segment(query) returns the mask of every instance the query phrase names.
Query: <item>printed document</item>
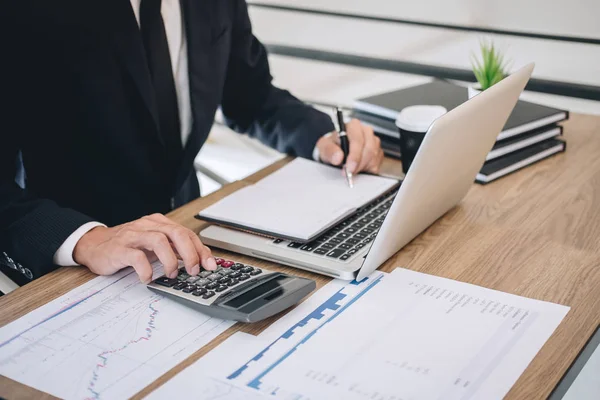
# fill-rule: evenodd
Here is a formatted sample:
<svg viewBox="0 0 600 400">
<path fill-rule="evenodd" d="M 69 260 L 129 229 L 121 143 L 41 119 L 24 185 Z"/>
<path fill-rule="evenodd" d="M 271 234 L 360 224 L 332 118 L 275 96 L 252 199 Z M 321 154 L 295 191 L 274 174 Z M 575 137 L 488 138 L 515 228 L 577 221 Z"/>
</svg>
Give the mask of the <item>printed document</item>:
<svg viewBox="0 0 600 400">
<path fill-rule="evenodd" d="M 412 399 L 500 399 L 504 397 L 568 312 L 568 307 L 522 297 L 404 269 L 398 269 L 388 275 L 377 271 L 362 282 L 343 283 L 333 281 L 257 337 L 237 333 L 206 356 L 182 372 L 151 395 L 152 399 L 171 398 L 193 392 L 201 399 L 231 398 L 268 399 L 374 399 L 389 400 Z"/>
</svg>

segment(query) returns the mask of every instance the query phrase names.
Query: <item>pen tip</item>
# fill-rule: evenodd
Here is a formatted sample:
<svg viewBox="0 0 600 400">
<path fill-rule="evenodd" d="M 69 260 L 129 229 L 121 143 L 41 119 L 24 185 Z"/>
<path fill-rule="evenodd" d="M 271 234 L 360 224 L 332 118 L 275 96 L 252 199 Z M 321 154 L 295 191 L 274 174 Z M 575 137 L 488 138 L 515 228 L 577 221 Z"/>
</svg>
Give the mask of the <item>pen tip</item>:
<svg viewBox="0 0 600 400">
<path fill-rule="evenodd" d="M 352 188 L 354 187 L 353 180 L 353 175 L 352 173 L 348 171 L 346 167 L 344 167 L 344 170 L 346 177 L 347 182 L 349 187 Z"/>
</svg>

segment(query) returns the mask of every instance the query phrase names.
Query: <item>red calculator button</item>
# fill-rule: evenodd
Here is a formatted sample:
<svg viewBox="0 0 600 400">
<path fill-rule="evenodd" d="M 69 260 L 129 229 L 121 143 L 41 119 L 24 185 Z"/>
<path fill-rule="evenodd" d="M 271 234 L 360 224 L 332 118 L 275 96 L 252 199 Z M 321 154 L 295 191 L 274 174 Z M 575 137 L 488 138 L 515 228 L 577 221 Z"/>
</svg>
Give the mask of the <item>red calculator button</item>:
<svg viewBox="0 0 600 400">
<path fill-rule="evenodd" d="M 229 268 L 234 265 L 234 262 L 230 261 L 223 261 L 220 265 L 225 268 Z"/>
<path fill-rule="evenodd" d="M 215 258 L 216 263 L 217 265 L 221 265 L 225 260 L 221 258 Z"/>
</svg>

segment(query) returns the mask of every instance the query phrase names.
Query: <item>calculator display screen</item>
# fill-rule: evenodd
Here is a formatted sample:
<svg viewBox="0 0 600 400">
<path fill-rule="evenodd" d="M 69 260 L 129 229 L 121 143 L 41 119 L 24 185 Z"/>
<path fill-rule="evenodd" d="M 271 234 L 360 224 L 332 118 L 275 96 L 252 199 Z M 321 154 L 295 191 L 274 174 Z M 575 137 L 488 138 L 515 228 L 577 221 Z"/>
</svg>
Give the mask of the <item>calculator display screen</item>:
<svg viewBox="0 0 600 400">
<path fill-rule="evenodd" d="M 231 307 L 237 309 L 251 301 L 262 296 L 267 293 L 272 291 L 275 289 L 279 288 L 281 289 L 271 294 L 267 300 L 271 300 L 279 297 L 277 293 L 280 292 L 279 295 L 284 293 L 283 287 L 288 281 L 294 279 L 287 276 L 280 276 L 270 280 L 257 287 L 250 290 L 224 303 L 225 306 Z"/>
</svg>

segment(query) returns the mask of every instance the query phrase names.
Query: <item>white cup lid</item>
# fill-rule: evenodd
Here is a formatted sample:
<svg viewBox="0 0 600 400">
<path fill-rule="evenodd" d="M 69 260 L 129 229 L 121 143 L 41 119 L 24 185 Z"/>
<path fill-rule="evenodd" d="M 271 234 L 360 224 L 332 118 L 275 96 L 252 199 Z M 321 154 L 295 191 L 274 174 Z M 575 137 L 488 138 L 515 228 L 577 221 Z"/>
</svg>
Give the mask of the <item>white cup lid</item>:
<svg viewBox="0 0 600 400">
<path fill-rule="evenodd" d="M 418 105 L 404 108 L 397 117 L 395 123 L 398 128 L 409 131 L 426 133 L 433 122 L 447 112 L 446 108 L 438 105 L 434 106 L 428 105 Z"/>
</svg>

